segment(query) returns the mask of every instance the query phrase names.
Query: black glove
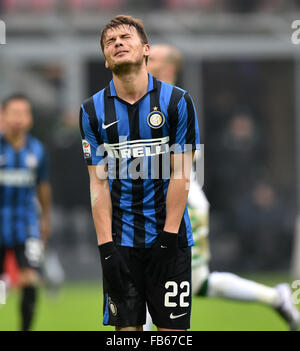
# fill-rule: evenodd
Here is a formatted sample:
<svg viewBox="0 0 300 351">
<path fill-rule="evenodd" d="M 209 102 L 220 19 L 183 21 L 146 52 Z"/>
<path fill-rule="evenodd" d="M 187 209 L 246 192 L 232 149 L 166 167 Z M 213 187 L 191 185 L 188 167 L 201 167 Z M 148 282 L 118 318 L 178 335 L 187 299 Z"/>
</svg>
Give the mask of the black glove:
<svg viewBox="0 0 300 351">
<path fill-rule="evenodd" d="M 100 255 L 101 262 L 102 266 L 103 274 L 108 284 L 110 290 L 114 293 L 118 295 L 122 295 L 126 293 L 128 285 L 128 280 L 130 273 L 128 268 L 121 255 L 117 250 L 115 246 L 114 242 L 108 242 L 98 246 Z"/>
<path fill-rule="evenodd" d="M 152 280 L 155 286 L 164 282 L 172 275 L 176 261 L 178 244 L 178 234 L 171 233 L 163 231 L 159 236 L 157 240 L 151 249 L 150 261 L 147 268 L 147 273 Z"/>
</svg>

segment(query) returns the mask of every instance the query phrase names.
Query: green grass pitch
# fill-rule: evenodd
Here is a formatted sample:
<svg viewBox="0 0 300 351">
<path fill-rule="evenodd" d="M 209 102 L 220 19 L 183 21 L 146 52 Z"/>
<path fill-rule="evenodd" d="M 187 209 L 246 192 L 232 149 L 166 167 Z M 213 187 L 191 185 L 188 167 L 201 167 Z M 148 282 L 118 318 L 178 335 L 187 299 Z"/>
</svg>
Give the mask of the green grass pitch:
<svg viewBox="0 0 300 351">
<path fill-rule="evenodd" d="M 39 302 L 33 328 L 33 330 L 40 331 L 81 331 L 114 330 L 113 327 L 104 327 L 102 324 L 102 290 L 100 282 L 66 283 L 62 288 L 59 294 L 54 297 L 48 295 L 45 289 L 41 289 L 39 295 Z M 248 303 L 236 302 L 225 300 L 194 297 L 192 306 L 191 331 L 209 330 L 236 331 L 258 331 L 262 330 L 269 331 L 283 331 L 288 330 L 287 326 L 277 314 L 277 313 L 270 308 L 256 303 Z M 19 304 L 19 296 L 16 291 L 11 291 L 8 295 L 6 305 L 0 305 L 0 331 L 7 331 L 18 330 L 19 320 L 18 312 Z M 270 285 L 273 285 L 288 279 L 278 276 L 267 276 L 269 277 L 256 276 L 257 281 Z"/>
</svg>

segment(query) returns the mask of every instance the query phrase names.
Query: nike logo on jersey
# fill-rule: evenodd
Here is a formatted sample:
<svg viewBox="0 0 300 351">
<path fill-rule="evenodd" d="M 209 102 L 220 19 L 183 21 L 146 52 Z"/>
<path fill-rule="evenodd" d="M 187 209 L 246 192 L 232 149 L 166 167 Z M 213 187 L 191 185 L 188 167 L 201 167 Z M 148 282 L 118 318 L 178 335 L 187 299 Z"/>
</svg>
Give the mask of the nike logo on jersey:
<svg viewBox="0 0 300 351">
<path fill-rule="evenodd" d="M 183 316 L 187 314 L 188 313 L 184 313 L 179 315 L 173 315 L 173 313 L 170 314 L 170 319 L 175 319 Z"/>
<path fill-rule="evenodd" d="M 106 125 L 103 123 L 102 124 L 102 128 L 105 129 L 106 129 L 115 124 L 119 122 L 119 120 L 115 121 L 111 123 Z"/>
<path fill-rule="evenodd" d="M 109 259 L 111 256 L 112 255 L 105 257 L 105 260 Z"/>
</svg>

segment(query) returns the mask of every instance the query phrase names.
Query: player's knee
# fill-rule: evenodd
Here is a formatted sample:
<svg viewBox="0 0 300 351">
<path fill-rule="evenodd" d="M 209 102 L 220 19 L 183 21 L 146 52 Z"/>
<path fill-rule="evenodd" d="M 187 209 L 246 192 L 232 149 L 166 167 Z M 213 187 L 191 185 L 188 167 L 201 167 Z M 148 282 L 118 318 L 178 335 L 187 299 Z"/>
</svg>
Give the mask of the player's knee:
<svg viewBox="0 0 300 351">
<path fill-rule="evenodd" d="M 27 268 L 20 271 L 19 284 L 21 287 L 30 286 L 36 286 L 38 285 L 40 280 L 39 275 L 34 269 Z"/>
<path fill-rule="evenodd" d="M 213 272 L 209 274 L 209 279 L 208 288 L 209 296 L 215 296 L 222 297 L 224 290 L 228 284 L 228 282 L 233 280 L 232 279 L 236 276 L 234 274 L 226 272 Z"/>
<path fill-rule="evenodd" d="M 116 331 L 143 331 L 143 326 L 130 326 L 128 327 L 116 327 Z"/>
<path fill-rule="evenodd" d="M 183 332 L 188 330 L 186 329 L 173 329 L 163 328 L 157 327 L 157 331 L 167 331 L 174 332 L 178 331 Z"/>
</svg>

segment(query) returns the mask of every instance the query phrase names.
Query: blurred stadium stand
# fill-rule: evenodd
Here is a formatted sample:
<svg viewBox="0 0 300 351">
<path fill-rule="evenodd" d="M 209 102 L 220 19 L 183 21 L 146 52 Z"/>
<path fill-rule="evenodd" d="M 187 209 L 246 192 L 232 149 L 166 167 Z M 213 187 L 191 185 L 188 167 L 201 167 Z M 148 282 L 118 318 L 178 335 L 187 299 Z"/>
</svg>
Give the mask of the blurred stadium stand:
<svg viewBox="0 0 300 351">
<path fill-rule="evenodd" d="M 288 1 L 282 0 L 197 0 L 154 0 L 143 2 L 136 0 L 2 0 L 1 5 L 4 12 L 9 13 L 50 12 L 60 12 L 63 8 L 64 12 L 85 11 L 89 12 L 98 10 L 105 11 L 116 11 L 123 9 L 131 11 L 134 10 L 140 11 L 146 8 L 152 9 L 165 9 L 173 11 L 180 10 L 198 10 L 211 12 L 220 12 L 224 13 L 228 12 L 237 13 L 277 12 L 287 11 L 291 11 L 299 8 L 299 0 L 292 0 Z"/>
<path fill-rule="evenodd" d="M 111 76 L 104 67 L 99 45 L 100 28 L 117 13 L 129 13 L 143 20 L 151 43 L 167 42 L 178 47 L 184 53 L 185 63 L 177 84 L 189 90 L 195 101 L 201 128 L 201 139 L 205 146 L 205 189 L 212 206 L 211 227 L 212 269 L 243 271 L 289 271 L 294 248 L 294 272 L 299 278 L 300 272 L 294 237 L 297 209 L 300 202 L 300 189 L 296 187 L 296 172 L 299 166 L 300 146 L 296 132 L 300 133 L 300 105 L 296 97 L 300 92 L 300 73 L 299 48 L 291 43 L 291 22 L 300 18 L 300 1 L 266 0 L 171 0 L 142 2 L 135 0 L 70 0 L 66 1 L 46 0 L 1 0 L 0 16 L 7 24 L 7 44 L 0 48 L 0 84 L 1 98 L 12 91 L 26 91 L 35 103 L 35 126 L 33 132 L 45 142 L 51 154 L 51 173 L 54 195 L 53 235 L 51 245 L 56 247 L 67 271 L 67 278 L 93 277 L 99 273 L 96 239 L 90 212 L 88 174 L 82 158 L 77 115 L 81 101 L 106 85 Z"/>
</svg>

